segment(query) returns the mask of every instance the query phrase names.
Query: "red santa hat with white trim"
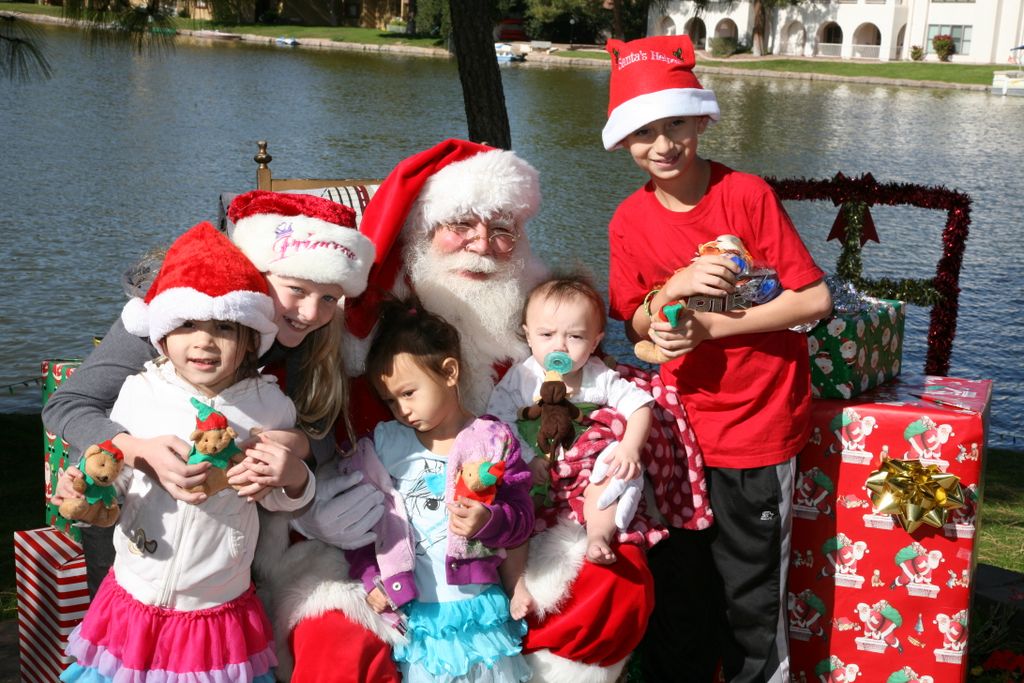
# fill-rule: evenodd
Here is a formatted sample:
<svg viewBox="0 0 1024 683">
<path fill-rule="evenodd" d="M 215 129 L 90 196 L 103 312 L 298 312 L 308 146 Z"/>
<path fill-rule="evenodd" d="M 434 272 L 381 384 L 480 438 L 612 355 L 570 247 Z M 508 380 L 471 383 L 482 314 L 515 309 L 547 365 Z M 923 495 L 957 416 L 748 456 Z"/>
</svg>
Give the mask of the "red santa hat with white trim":
<svg viewBox="0 0 1024 683">
<path fill-rule="evenodd" d="M 156 348 L 162 352 L 160 343 L 166 335 L 188 320 L 215 320 L 232 321 L 253 329 L 260 335 L 259 354 L 269 349 L 277 333 L 273 301 L 269 295 L 265 277 L 231 241 L 208 222 L 201 222 L 182 235 L 168 249 L 159 272 L 144 298 L 132 298 L 124 308 L 121 317 L 126 329 L 132 334 L 147 336 Z"/>
<path fill-rule="evenodd" d="M 312 195 L 278 193 L 258 190 L 240 195 L 234 199 L 228 209 L 228 216 L 234 225 L 229 230 L 231 238 L 261 272 L 304 279 L 324 284 L 339 284 L 347 297 L 356 297 L 365 290 L 369 270 L 375 255 L 374 244 L 355 228 L 355 212 L 349 207 Z"/>
<path fill-rule="evenodd" d="M 521 228 L 540 208 L 539 176 L 535 168 L 512 152 L 460 139 L 449 139 L 400 162 L 382 183 L 367 206 L 361 222 L 361 231 L 376 245 L 376 255 L 370 275 L 367 293 L 346 306 L 346 327 L 359 338 L 367 337 L 376 322 L 379 302 L 394 286 L 402 264 L 403 241 L 417 231 L 424 235 L 441 223 L 474 215 L 486 219 L 500 214 L 511 216 Z"/>
<path fill-rule="evenodd" d="M 609 91 L 608 120 L 602 131 L 602 140 L 606 150 L 616 149 L 626 136 L 645 125 L 662 118 L 673 116 L 709 116 L 714 122 L 720 119 L 720 111 L 714 92 L 703 88 L 693 72 L 695 56 L 691 39 L 685 35 L 651 37 L 625 42 L 612 39 L 607 42 L 606 49 L 611 56 L 612 68 Z"/>
</svg>

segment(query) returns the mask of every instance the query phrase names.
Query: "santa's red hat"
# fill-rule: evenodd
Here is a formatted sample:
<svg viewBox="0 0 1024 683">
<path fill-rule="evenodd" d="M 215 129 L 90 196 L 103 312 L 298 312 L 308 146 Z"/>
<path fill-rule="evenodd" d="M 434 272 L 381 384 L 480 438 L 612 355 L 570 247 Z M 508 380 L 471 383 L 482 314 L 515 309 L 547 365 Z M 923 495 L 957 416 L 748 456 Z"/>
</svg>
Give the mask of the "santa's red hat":
<svg viewBox="0 0 1024 683">
<path fill-rule="evenodd" d="M 355 228 L 355 212 L 349 207 L 312 195 L 277 193 L 257 190 L 240 195 L 234 199 L 228 209 L 228 216 L 233 223 L 230 232 L 231 238 L 260 271 L 284 276 L 311 280 L 320 283 L 341 285 L 347 297 L 356 297 L 364 291 L 370 266 L 374 258 L 374 245 Z"/>
<path fill-rule="evenodd" d="M 159 351 L 162 338 L 188 320 L 217 320 L 232 321 L 251 328 L 260 334 L 259 354 L 270 348 L 278 330 L 274 320 L 274 305 L 269 295 L 265 278 L 246 256 L 224 235 L 207 222 L 201 222 L 177 239 L 168 250 L 158 274 L 144 298 L 132 298 L 124 308 L 121 317 L 126 329 L 133 334 L 148 337 Z"/>
<path fill-rule="evenodd" d="M 611 39 L 605 47 L 611 56 L 612 69 L 609 92 L 608 120 L 602 132 L 603 146 L 609 150 L 616 148 L 627 135 L 649 123 L 669 116 L 708 116 L 716 122 L 720 117 L 720 111 L 714 92 L 703 88 L 694 74 L 695 58 L 692 42 L 687 35 L 649 37 L 628 42 Z"/>
<path fill-rule="evenodd" d="M 511 215 L 521 226 L 537 212 L 540 204 L 539 178 L 535 168 L 511 152 L 459 139 L 448 139 L 399 163 L 379 187 L 366 208 L 361 223 L 361 231 L 376 245 L 376 256 L 370 275 L 367 294 L 349 303 L 346 310 L 346 327 L 358 337 L 366 337 L 376 322 L 376 312 L 381 298 L 393 287 L 402 263 L 402 235 L 417 231 L 427 232 L 440 223 L 473 215 L 486 218 L 501 214 Z"/>
</svg>

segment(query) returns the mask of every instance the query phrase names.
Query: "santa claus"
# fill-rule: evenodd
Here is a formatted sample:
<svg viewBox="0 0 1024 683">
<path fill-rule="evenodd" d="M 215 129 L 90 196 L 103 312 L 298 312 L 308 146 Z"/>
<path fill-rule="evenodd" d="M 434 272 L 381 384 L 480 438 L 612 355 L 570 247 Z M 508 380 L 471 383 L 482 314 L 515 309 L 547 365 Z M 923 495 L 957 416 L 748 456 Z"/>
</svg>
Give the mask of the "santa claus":
<svg viewBox="0 0 1024 683">
<path fill-rule="evenodd" d="M 863 637 L 855 639 L 858 644 L 858 649 L 868 648 L 874 651 L 883 651 L 886 646 L 892 647 L 902 654 L 903 648 L 895 632 L 902 624 L 902 615 L 886 601 L 882 600 L 872 605 L 865 603 L 858 603 L 856 609 L 863 628 Z M 872 642 L 878 644 L 881 649 L 869 647 Z M 867 646 L 863 641 L 868 641 Z"/>
<path fill-rule="evenodd" d="M 360 230 L 376 244 L 377 256 L 366 295 L 347 304 L 346 362 L 350 376 L 358 377 L 382 297 L 414 293 L 428 310 L 443 316 L 460 331 L 465 370 L 460 375 L 463 405 L 477 413 L 482 413 L 493 386 L 511 363 L 529 353 L 520 337 L 520 308 L 526 293 L 548 273 L 530 249 L 524 228 L 539 206 L 540 197 L 537 171 L 513 153 L 459 140 L 448 140 L 401 162 L 379 188 L 365 212 Z M 323 463 L 318 470 L 318 498 L 308 513 L 292 525 L 310 539 L 284 547 L 285 529 L 266 530 L 261 566 L 266 576 L 266 601 L 275 621 L 280 663 L 278 676 L 295 682 L 398 681 L 398 676 L 390 659 L 390 645 L 404 637 L 367 607 L 361 582 L 350 579 L 342 548 L 356 547 L 352 540 L 332 533 L 342 509 L 330 496 L 344 490 L 346 500 L 352 500 L 351 482 L 335 475 L 334 463 Z M 586 540 L 584 528 L 568 521 L 532 539 L 526 579 L 538 606 L 523 646 L 537 681 L 615 681 L 643 633 L 653 602 L 653 583 L 642 550 L 634 546 L 618 549 L 619 561 L 607 567 L 583 562 Z M 356 434 L 368 433 L 376 422 L 392 416 L 372 395 L 366 383 L 356 379 L 352 391 L 352 421 Z"/>
</svg>

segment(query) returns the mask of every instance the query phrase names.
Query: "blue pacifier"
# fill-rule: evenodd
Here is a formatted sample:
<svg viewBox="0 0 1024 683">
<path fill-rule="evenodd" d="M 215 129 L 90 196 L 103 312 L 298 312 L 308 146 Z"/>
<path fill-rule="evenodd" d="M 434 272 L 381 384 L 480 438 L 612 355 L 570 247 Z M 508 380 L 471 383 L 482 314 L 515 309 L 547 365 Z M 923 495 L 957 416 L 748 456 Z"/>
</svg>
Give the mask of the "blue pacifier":
<svg viewBox="0 0 1024 683">
<path fill-rule="evenodd" d="M 564 375 L 572 371 L 572 361 L 567 353 L 560 351 L 554 351 L 549 353 L 545 356 L 544 363 L 545 370 L 557 372 Z"/>
</svg>

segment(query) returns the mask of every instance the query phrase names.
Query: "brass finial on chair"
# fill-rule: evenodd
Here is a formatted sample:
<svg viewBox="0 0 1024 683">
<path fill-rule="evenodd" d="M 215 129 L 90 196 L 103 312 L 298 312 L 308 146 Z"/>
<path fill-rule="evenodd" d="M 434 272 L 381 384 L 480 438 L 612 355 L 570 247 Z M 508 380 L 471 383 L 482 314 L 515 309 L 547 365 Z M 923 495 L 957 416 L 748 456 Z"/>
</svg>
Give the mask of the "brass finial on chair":
<svg viewBox="0 0 1024 683">
<path fill-rule="evenodd" d="M 254 156 L 254 160 L 261 168 L 265 168 L 272 160 L 272 156 L 267 151 L 268 142 L 264 140 L 262 140 L 257 142 L 258 148 L 258 153 Z"/>
<path fill-rule="evenodd" d="M 258 148 L 258 152 L 254 157 L 254 161 L 258 164 L 257 171 L 257 189 L 269 191 L 273 189 L 273 184 L 269 164 L 272 160 L 272 156 L 267 151 L 268 142 L 264 140 L 257 141 Z"/>
</svg>

